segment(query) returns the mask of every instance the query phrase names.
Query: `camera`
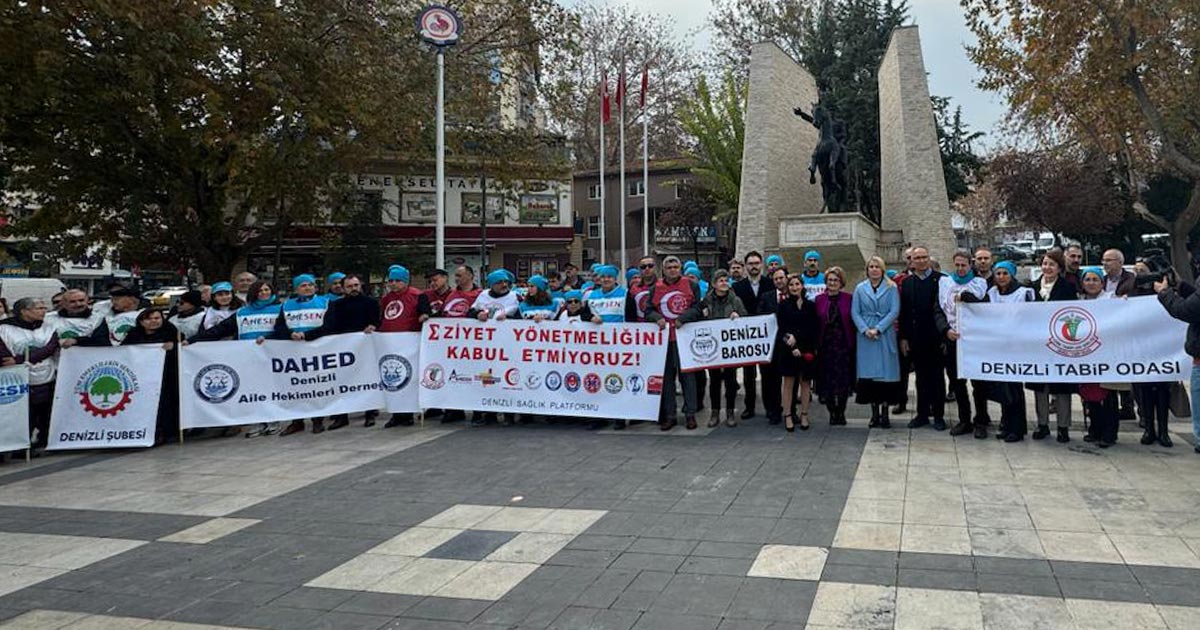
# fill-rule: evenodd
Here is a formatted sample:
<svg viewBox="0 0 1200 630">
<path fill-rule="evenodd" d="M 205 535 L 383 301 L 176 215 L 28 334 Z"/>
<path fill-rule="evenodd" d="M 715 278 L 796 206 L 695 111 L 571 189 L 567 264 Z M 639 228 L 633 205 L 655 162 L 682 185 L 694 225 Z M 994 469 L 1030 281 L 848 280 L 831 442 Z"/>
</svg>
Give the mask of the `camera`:
<svg viewBox="0 0 1200 630">
<path fill-rule="evenodd" d="M 1173 284 L 1175 273 L 1170 261 L 1162 251 L 1158 249 L 1148 250 L 1139 260 L 1149 268 L 1150 272 L 1137 274 L 1135 280 L 1135 285 L 1138 293 L 1154 293 L 1154 284 L 1166 278 Z"/>
</svg>

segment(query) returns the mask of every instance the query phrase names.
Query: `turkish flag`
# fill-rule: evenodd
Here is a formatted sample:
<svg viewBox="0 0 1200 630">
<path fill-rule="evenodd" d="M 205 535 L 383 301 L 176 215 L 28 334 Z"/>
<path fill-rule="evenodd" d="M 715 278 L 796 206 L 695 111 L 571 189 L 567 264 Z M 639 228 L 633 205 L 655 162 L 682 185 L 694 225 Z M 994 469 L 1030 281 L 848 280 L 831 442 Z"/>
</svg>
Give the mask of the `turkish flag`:
<svg viewBox="0 0 1200 630">
<path fill-rule="evenodd" d="M 617 102 L 617 105 L 620 111 L 623 111 L 626 94 L 626 85 L 625 72 L 623 68 L 619 74 L 619 79 L 615 97 Z"/>
<path fill-rule="evenodd" d="M 601 100 L 601 107 L 602 123 L 606 124 L 610 121 L 611 115 L 610 97 L 609 96 L 606 73 L 602 73 L 600 90 Z"/>
</svg>

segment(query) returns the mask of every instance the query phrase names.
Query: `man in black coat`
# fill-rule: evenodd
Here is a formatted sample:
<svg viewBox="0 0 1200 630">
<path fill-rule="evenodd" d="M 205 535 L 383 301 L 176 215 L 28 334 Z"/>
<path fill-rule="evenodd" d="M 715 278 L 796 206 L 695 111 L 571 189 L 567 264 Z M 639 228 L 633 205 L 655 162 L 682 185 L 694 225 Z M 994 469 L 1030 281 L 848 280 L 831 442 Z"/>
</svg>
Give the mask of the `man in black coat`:
<svg viewBox="0 0 1200 630">
<path fill-rule="evenodd" d="M 327 335 L 355 332 L 373 332 L 380 323 L 380 306 L 378 301 L 362 292 L 363 283 L 361 277 L 352 274 L 346 276 L 342 282 L 344 292 L 343 297 L 329 304 L 322 325 L 306 332 L 292 334 L 292 339 L 311 341 Z M 340 414 L 330 417 L 334 421 L 326 430 L 335 430 L 349 425 L 348 414 Z M 377 412 L 367 412 L 364 426 L 369 427 L 374 425 Z"/>
<path fill-rule="evenodd" d="M 761 364 L 763 404 L 770 424 L 779 424 L 782 420 L 783 413 L 782 404 L 782 379 L 775 364 Z M 779 309 L 779 305 L 787 295 L 788 271 L 784 268 L 780 268 L 770 277 L 773 282 L 771 288 L 760 293 L 758 297 L 758 315 L 775 315 Z M 775 342 L 778 346 L 782 342 L 778 333 Z"/>
<path fill-rule="evenodd" d="M 733 283 L 732 289 L 750 314 L 759 314 L 760 297 L 773 291 L 772 281 L 763 273 L 763 259 L 759 252 L 751 251 L 743 258 L 745 277 Z M 743 384 L 745 389 L 744 397 L 745 409 L 741 415 L 741 419 L 749 419 L 755 415 L 756 399 L 756 367 L 751 365 L 742 367 Z M 770 366 L 760 365 L 757 370 L 766 370 Z M 768 399 L 764 392 L 764 406 Z M 764 373 L 764 384 L 766 378 Z"/>
<path fill-rule="evenodd" d="M 947 429 L 944 419 L 945 389 L 942 338 L 936 323 L 939 278 L 942 274 L 932 269 L 928 249 L 922 246 L 914 246 L 911 250 L 912 270 L 900 286 L 901 303 L 899 341 L 900 352 L 910 358 L 916 375 L 917 403 L 917 415 L 908 423 L 908 428 L 918 428 L 929 424 L 932 415 L 934 428 L 939 431 Z"/>
</svg>

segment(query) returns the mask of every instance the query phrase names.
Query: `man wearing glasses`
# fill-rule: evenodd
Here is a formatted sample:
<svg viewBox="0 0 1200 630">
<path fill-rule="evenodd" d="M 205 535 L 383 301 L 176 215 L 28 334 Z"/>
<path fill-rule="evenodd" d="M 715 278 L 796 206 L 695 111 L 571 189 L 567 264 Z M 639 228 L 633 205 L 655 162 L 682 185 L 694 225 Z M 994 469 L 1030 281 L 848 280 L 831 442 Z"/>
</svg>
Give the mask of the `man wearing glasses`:
<svg viewBox="0 0 1200 630">
<path fill-rule="evenodd" d="M 942 348 L 942 334 L 935 323 L 935 313 L 937 309 L 939 279 L 943 274 L 932 269 L 928 249 L 922 246 L 914 246 L 911 250 L 912 270 L 900 286 L 901 303 L 899 347 L 901 354 L 909 357 L 916 375 L 917 403 L 917 414 L 908 424 L 908 428 L 918 428 L 929 425 L 932 416 L 934 428 L 939 431 L 947 429 L 944 419 L 945 387 Z"/>
<path fill-rule="evenodd" d="M 760 313 L 760 296 L 770 293 L 774 288 L 770 278 L 763 271 L 763 258 L 759 252 L 751 251 L 744 256 L 745 274 L 743 278 L 733 283 L 732 289 L 737 297 L 741 300 L 748 313 L 755 315 Z M 756 371 L 770 369 L 769 365 L 757 365 L 742 366 L 742 379 L 745 390 L 744 397 L 745 408 L 741 415 L 742 420 L 754 417 L 757 399 L 756 392 Z M 764 384 L 768 380 L 764 373 Z"/>
<path fill-rule="evenodd" d="M 639 274 L 629 284 L 625 308 L 625 320 L 629 322 L 646 322 L 646 307 L 657 282 L 656 263 L 653 256 L 643 256 L 638 263 Z"/>
</svg>

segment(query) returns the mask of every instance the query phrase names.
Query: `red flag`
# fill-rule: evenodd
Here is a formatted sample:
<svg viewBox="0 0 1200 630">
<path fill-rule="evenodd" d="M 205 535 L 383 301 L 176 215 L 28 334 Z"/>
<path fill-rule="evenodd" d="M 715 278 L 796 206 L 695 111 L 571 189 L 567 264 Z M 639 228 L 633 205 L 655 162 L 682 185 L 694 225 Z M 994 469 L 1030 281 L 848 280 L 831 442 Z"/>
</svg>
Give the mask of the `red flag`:
<svg viewBox="0 0 1200 630">
<path fill-rule="evenodd" d="M 610 121 L 611 115 L 610 97 L 609 97 L 606 73 L 602 73 L 600 91 L 602 103 L 601 106 L 602 124 L 606 124 Z"/>
<path fill-rule="evenodd" d="M 640 106 L 643 110 L 646 106 L 646 101 L 648 89 L 648 67 L 643 70 L 641 83 L 640 102 Z"/>
<path fill-rule="evenodd" d="M 616 99 L 618 107 L 622 112 L 625 104 L 626 88 L 625 73 L 624 68 L 621 69 L 615 99 Z"/>
</svg>

